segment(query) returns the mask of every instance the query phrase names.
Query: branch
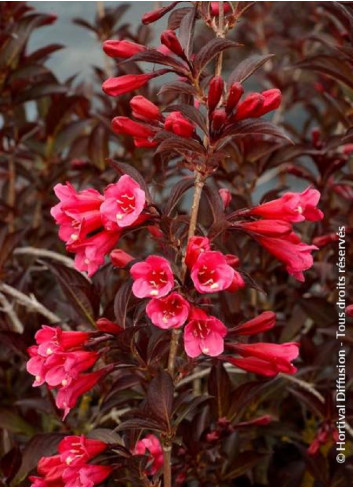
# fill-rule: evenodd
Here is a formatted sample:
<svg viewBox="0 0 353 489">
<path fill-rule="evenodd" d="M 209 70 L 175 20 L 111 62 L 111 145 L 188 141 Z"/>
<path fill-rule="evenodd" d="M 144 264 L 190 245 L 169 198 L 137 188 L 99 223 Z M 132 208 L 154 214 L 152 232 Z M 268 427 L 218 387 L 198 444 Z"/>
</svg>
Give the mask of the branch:
<svg viewBox="0 0 353 489">
<path fill-rule="evenodd" d="M 24 330 L 24 327 L 17 315 L 12 304 L 9 302 L 4 294 L 0 293 L 0 302 L 2 306 L 1 310 L 8 315 L 12 323 L 13 327 L 13 331 L 17 333 L 22 334 Z"/>
<path fill-rule="evenodd" d="M 74 261 L 70 258 L 60 254 L 52 251 L 39 248 L 29 247 L 18 247 L 13 252 L 14 255 L 29 255 L 34 256 L 40 258 L 50 258 L 56 261 L 60 262 L 70 268 L 75 268 Z"/>
<path fill-rule="evenodd" d="M 52 312 L 39 302 L 33 294 L 29 297 L 16 289 L 4 283 L 0 283 L 0 291 L 14 298 L 21 304 L 27 308 L 28 310 L 36 312 L 47 318 L 51 323 L 61 323 L 61 318 Z"/>
</svg>

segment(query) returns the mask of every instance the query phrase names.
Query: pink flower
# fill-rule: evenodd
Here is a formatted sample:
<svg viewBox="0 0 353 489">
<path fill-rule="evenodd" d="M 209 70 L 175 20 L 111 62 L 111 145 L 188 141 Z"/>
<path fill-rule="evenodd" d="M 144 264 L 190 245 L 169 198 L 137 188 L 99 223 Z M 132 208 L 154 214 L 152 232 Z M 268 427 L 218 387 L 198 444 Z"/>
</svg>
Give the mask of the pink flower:
<svg viewBox="0 0 353 489">
<path fill-rule="evenodd" d="M 107 446 L 104 442 L 87 438 L 83 435 L 79 436 L 69 436 L 64 438 L 60 443 L 58 448 L 59 454 L 49 457 L 43 457 L 38 461 L 37 470 L 40 477 L 36 476 L 29 476 L 33 487 L 90 487 L 99 484 L 109 476 L 112 471 L 112 467 L 108 466 L 86 464 L 89 460 L 106 450 Z"/>
<path fill-rule="evenodd" d="M 162 329 L 177 328 L 183 325 L 188 318 L 190 307 L 189 303 L 178 293 L 175 292 L 163 298 L 157 299 L 152 299 L 148 304 L 146 310 L 148 316 L 154 325 Z"/>
<path fill-rule="evenodd" d="M 65 471 L 65 487 L 92 487 L 97 485 L 104 481 L 111 473 L 113 469 L 109 466 L 99 465 L 87 464 L 78 468 L 70 467 Z"/>
<path fill-rule="evenodd" d="M 92 276 L 105 261 L 105 257 L 115 246 L 121 234 L 121 230 L 117 230 L 113 231 L 103 231 L 98 233 L 91 237 L 90 237 L 79 243 L 75 243 L 67 247 L 68 251 L 76 254 L 74 262 L 75 262 L 75 266 L 78 270 L 87 272 L 88 276 Z"/>
<path fill-rule="evenodd" d="M 311 251 L 319 249 L 315 246 L 306 244 L 301 242 L 297 235 L 294 232 L 282 238 L 276 238 L 257 235 L 256 238 L 260 243 L 263 246 L 278 259 L 284 263 L 289 274 L 295 277 L 299 281 L 304 282 L 304 276 L 302 272 L 310 268 L 313 264 L 313 258 L 311 255 Z"/>
<path fill-rule="evenodd" d="M 238 121 L 242 120 L 246 118 L 250 118 L 257 117 L 260 112 L 264 102 L 264 98 L 261 94 L 257 93 L 252 93 L 247 95 L 243 101 L 238 104 L 235 115 L 233 117 L 233 121 Z"/>
<path fill-rule="evenodd" d="M 65 419 L 69 413 L 71 409 L 75 406 L 79 397 L 93 388 L 106 373 L 106 369 L 101 369 L 101 370 L 85 374 L 80 374 L 67 385 L 61 387 L 58 391 L 56 399 L 56 406 L 60 409 L 64 409 L 64 414 L 63 419 Z"/>
<path fill-rule="evenodd" d="M 58 184 L 54 187 L 54 192 L 61 202 L 51 209 L 51 214 L 59 226 L 59 237 L 68 244 L 73 243 L 80 239 L 84 239 L 89 233 L 99 228 L 102 224 L 100 212 L 100 207 L 103 201 L 103 197 L 100 193 L 93 189 L 86 189 L 78 193 L 74 188 L 68 181 L 66 185 Z"/>
<path fill-rule="evenodd" d="M 79 436 L 67 436 L 59 443 L 58 450 L 60 456 L 60 460 L 68 466 L 82 465 L 107 449 L 108 445 L 100 440 L 91 439 L 87 438 L 83 435 Z"/>
<path fill-rule="evenodd" d="M 189 138 L 193 136 L 194 130 L 194 124 L 184 117 L 181 112 L 176 111 L 172 112 L 166 117 L 164 125 L 165 129 L 174 133 L 179 136 Z"/>
<path fill-rule="evenodd" d="M 118 181 L 117 183 L 109 185 L 104 192 L 104 201 L 101 207 L 102 218 L 106 228 L 110 230 L 114 229 L 118 225 L 120 228 L 130 226 L 136 222 L 144 208 L 146 200 L 145 199 L 145 193 L 141 188 L 139 184 L 128 175 L 123 175 Z"/>
<path fill-rule="evenodd" d="M 218 356 L 224 351 L 224 342 L 223 338 L 227 335 L 227 328 L 222 322 L 213 316 L 208 316 L 202 309 L 194 308 L 191 314 L 191 321 L 186 324 L 184 331 L 184 345 L 187 355 L 192 358 L 198 357 L 199 355 L 203 354 L 211 356 Z"/>
<path fill-rule="evenodd" d="M 323 213 L 316 207 L 320 198 L 320 192 L 317 190 L 309 187 L 301 193 L 285 193 L 282 197 L 257 206 L 250 210 L 250 214 L 259 216 L 268 219 L 279 219 L 290 222 L 300 222 L 306 219 L 310 221 L 317 221 L 323 219 Z"/>
<path fill-rule="evenodd" d="M 82 347 L 89 338 L 91 334 L 83 332 L 64 332 L 59 328 L 54 328 L 47 326 L 42 326 L 42 329 L 36 333 L 35 338 L 38 346 L 34 345 L 29 348 L 28 352 L 31 358 L 27 363 L 27 371 L 36 377 L 33 386 L 39 386 L 50 379 L 52 385 L 58 385 L 69 378 L 77 376 L 78 373 L 93 365 L 97 359 L 97 353 L 81 351 L 85 355 L 82 356 L 78 355 L 77 348 Z"/>
<path fill-rule="evenodd" d="M 298 343 L 290 342 L 292 343 L 285 343 L 280 345 L 268 343 L 238 344 L 226 345 L 231 348 L 245 358 L 240 358 L 224 357 L 225 360 L 245 370 L 267 376 L 274 376 L 281 372 L 289 374 L 294 374 L 297 370 L 291 363 L 299 354 Z"/>
<path fill-rule="evenodd" d="M 172 270 L 168 261 L 164 258 L 154 255 L 150 255 L 145 261 L 134 264 L 131 268 L 130 272 L 134 282 L 132 289 L 135 296 L 139 298 L 150 297 L 160 298 L 165 296 L 170 292 L 174 285 L 174 279 Z"/>
<path fill-rule="evenodd" d="M 191 272 L 191 277 L 197 292 L 204 293 L 216 292 L 228 289 L 231 285 L 233 281 L 235 271 L 227 262 L 226 257 L 221 253 L 217 251 L 206 251 L 200 254 L 196 262 L 193 266 Z"/>
<path fill-rule="evenodd" d="M 149 468 L 147 473 L 150 475 L 155 475 L 163 466 L 163 452 L 161 444 L 158 438 L 155 435 L 149 434 L 144 438 L 137 442 L 134 451 L 134 455 L 143 455 L 148 454 L 148 462 Z"/>
<path fill-rule="evenodd" d="M 185 262 L 188 268 L 191 269 L 195 263 L 200 254 L 211 249 L 210 240 L 206 237 L 198 236 L 194 236 L 189 239 L 187 246 L 185 258 Z"/>
<path fill-rule="evenodd" d="M 111 57 L 116 58 L 127 58 L 131 57 L 140 52 L 146 50 L 146 47 L 140 44 L 135 43 L 130 41 L 122 40 L 108 40 L 103 43 L 103 49 L 106 54 Z"/>
</svg>

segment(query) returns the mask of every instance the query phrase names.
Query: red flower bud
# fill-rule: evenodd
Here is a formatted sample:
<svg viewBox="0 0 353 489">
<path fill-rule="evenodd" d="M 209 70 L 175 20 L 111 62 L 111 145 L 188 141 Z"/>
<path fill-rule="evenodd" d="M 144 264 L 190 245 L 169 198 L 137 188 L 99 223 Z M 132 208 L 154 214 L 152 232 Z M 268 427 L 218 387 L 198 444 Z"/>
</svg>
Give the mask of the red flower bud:
<svg viewBox="0 0 353 489">
<path fill-rule="evenodd" d="M 279 220 L 266 219 L 262 220 L 247 222 L 240 223 L 239 225 L 241 228 L 251 232 L 258 233 L 262 235 L 275 237 L 282 236 L 288 234 L 292 231 L 292 226 L 290 222 Z"/>
<path fill-rule="evenodd" d="M 137 138 L 146 138 L 150 137 L 154 135 L 154 131 L 147 127 L 126 117 L 122 116 L 117 116 L 112 121 L 112 127 L 113 131 L 117 134 L 122 134 L 131 136 Z"/>
<path fill-rule="evenodd" d="M 223 94 L 224 84 L 224 82 L 221 76 L 215 76 L 210 82 L 208 97 L 208 107 L 210 112 L 211 112 L 215 109 L 219 102 Z"/>
<path fill-rule="evenodd" d="M 332 233 L 328 234 L 316 237 L 312 240 L 312 244 L 318 247 L 319 248 L 321 248 L 332 242 L 338 241 L 338 235 L 335 233 Z"/>
<path fill-rule="evenodd" d="M 128 58 L 146 49 L 145 46 L 130 41 L 122 40 L 121 41 L 117 40 L 108 40 L 103 43 L 103 49 L 106 54 L 111 57 L 116 58 Z"/>
<path fill-rule="evenodd" d="M 232 197 L 230 191 L 226 188 L 222 188 L 218 190 L 218 192 L 222 200 L 224 208 L 225 209 L 228 207 L 231 201 Z"/>
<path fill-rule="evenodd" d="M 226 254 L 225 257 L 228 265 L 229 265 L 234 268 L 236 268 L 239 264 L 240 260 L 239 259 L 236 255 L 230 254 Z"/>
<path fill-rule="evenodd" d="M 348 306 L 347 306 L 345 311 L 348 316 L 353 317 L 353 304 Z"/>
<path fill-rule="evenodd" d="M 218 1 L 213 1 L 215 2 L 210 2 L 210 7 L 211 15 L 214 16 L 218 16 L 220 12 L 219 5 L 220 2 Z M 231 11 L 231 7 L 229 3 L 230 2 L 223 2 L 223 9 L 225 15 Z"/>
<path fill-rule="evenodd" d="M 215 109 L 212 115 L 212 127 L 214 131 L 219 131 L 222 127 L 226 121 L 227 119 L 226 113 L 224 109 Z"/>
<path fill-rule="evenodd" d="M 138 138 L 134 138 L 134 144 L 136 148 L 150 148 L 154 147 L 158 145 L 158 142 L 149 140 L 150 139 Z"/>
<path fill-rule="evenodd" d="M 161 115 L 159 108 L 154 104 L 150 101 L 141 95 L 137 95 L 130 100 L 130 106 L 132 110 L 132 115 L 139 119 L 151 119 L 153 120 L 160 119 Z"/>
<path fill-rule="evenodd" d="M 257 93 L 250 94 L 238 105 L 236 113 L 232 120 L 237 121 L 247 118 L 257 117 L 262 108 L 264 102 L 264 98 L 261 94 Z"/>
<path fill-rule="evenodd" d="M 165 30 L 161 35 L 161 43 L 165 45 L 168 49 L 180 57 L 184 57 L 184 52 L 182 47 L 174 31 L 170 29 L 169 30 Z"/>
<path fill-rule="evenodd" d="M 282 95 L 280 90 L 278 89 L 271 89 L 261 93 L 261 94 L 264 98 L 264 100 L 262 106 L 257 112 L 256 117 L 258 117 L 278 108 L 280 104 L 282 99 Z"/>
<path fill-rule="evenodd" d="M 118 334 L 124 330 L 124 328 L 113 322 L 104 317 L 101 317 L 103 318 L 99 318 L 96 322 L 96 325 L 99 330 L 100 331 L 108 333 L 117 334 Z"/>
<path fill-rule="evenodd" d="M 172 2 L 170 5 L 157 9 L 145 13 L 142 18 L 142 23 L 146 25 L 154 22 L 162 17 L 176 6 L 178 2 Z"/>
<path fill-rule="evenodd" d="M 239 82 L 234 82 L 231 86 L 229 90 L 229 93 L 226 106 L 226 112 L 228 113 L 232 112 L 235 108 L 244 92 L 244 90 L 242 86 Z"/>
<path fill-rule="evenodd" d="M 162 74 L 161 72 L 156 72 L 151 74 L 129 75 L 125 75 L 113 78 L 109 78 L 103 83 L 102 88 L 104 92 L 108 95 L 115 96 L 119 96 L 139 88 L 146 84 L 151 79 Z"/>
<path fill-rule="evenodd" d="M 238 335 L 248 336 L 252 335 L 272 329 L 275 325 L 276 321 L 276 316 L 274 312 L 270 311 L 266 311 L 261 314 L 250 320 L 232 329 L 232 332 Z"/>
<path fill-rule="evenodd" d="M 187 119 L 183 116 L 181 112 L 175 111 L 177 112 L 172 112 L 166 117 L 164 126 L 166 130 L 173 132 L 179 136 L 189 138 L 193 135 L 194 129 L 194 125 Z"/>
<path fill-rule="evenodd" d="M 115 267 L 122 268 L 126 266 L 128 264 L 135 259 L 135 258 L 124 251 L 120 249 L 114 249 L 110 254 L 110 258 L 112 263 Z"/>
</svg>

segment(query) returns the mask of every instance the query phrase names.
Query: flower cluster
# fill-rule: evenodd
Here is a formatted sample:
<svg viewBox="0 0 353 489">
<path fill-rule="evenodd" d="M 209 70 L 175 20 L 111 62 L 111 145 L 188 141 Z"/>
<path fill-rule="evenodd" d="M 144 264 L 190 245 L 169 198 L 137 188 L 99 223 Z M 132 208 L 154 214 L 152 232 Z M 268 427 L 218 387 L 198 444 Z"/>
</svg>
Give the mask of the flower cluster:
<svg viewBox="0 0 353 489">
<path fill-rule="evenodd" d="M 27 371 L 36 377 L 33 386 L 39 386 L 46 383 L 50 389 L 57 389 L 56 404 L 58 408 L 64 410 L 64 418 L 75 405 L 80 396 L 94 387 L 106 372 L 106 368 L 93 372 L 85 373 L 88 369 L 92 368 L 99 358 L 99 353 L 86 350 L 85 345 L 90 338 L 92 333 L 76 331 L 63 331 L 58 327 L 42 326 L 42 329 L 35 334 L 36 344 L 28 348 L 30 358 L 27 364 Z"/>
<path fill-rule="evenodd" d="M 65 185 L 59 184 L 53 188 L 60 202 L 50 210 L 59 227 L 59 237 L 66 242 L 67 251 L 75 253 L 75 266 L 82 271 L 87 271 L 89 276 L 93 275 L 104 262 L 105 256 L 114 248 L 124 229 L 140 224 L 147 216 L 143 212 L 146 204 L 145 193 L 137 182 L 127 175 L 123 175 L 117 182 L 109 185 L 105 188 L 103 195 L 93 189 L 88 189 L 77 192 L 69 182 Z"/>
<path fill-rule="evenodd" d="M 258 217 L 263 219 L 244 222 L 240 222 L 234 223 L 234 227 L 239 228 L 247 232 L 254 238 L 267 250 L 286 265 L 287 272 L 300 281 L 304 281 L 303 271 L 309 269 L 313 264 L 313 259 L 311 252 L 318 249 L 315 245 L 308 245 L 302 242 L 297 234 L 293 231 L 292 223 L 298 223 L 305 220 L 314 221 L 320 221 L 323 217 L 323 213 L 316 207 L 320 198 L 320 192 L 312 188 L 308 188 L 300 193 L 287 192 L 282 197 L 240 212 L 241 216 Z"/>
<path fill-rule="evenodd" d="M 104 465 L 89 464 L 89 461 L 103 452 L 108 448 L 107 444 L 101 441 L 87 438 L 83 435 L 79 436 L 67 436 L 59 443 L 58 450 L 58 454 L 50 457 L 42 457 L 39 461 L 37 467 L 38 476 L 30 476 L 31 486 L 34 487 L 92 487 L 101 483 L 109 476 L 112 471 L 112 467 Z"/>
</svg>

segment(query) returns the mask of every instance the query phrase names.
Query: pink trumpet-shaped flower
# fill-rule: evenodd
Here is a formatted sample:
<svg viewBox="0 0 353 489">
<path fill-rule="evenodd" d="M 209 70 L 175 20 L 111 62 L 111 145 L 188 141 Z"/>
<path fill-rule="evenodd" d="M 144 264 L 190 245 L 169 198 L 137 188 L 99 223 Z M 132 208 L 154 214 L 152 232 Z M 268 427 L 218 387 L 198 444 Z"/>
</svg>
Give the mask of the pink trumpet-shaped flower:
<svg viewBox="0 0 353 489">
<path fill-rule="evenodd" d="M 86 239 L 80 243 L 75 243 L 67 247 L 68 251 L 76 254 L 74 262 L 75 262 L 75 266 L 78 270 L 87 272 L 88 276 L 92 276 L 105 261 L 105 257 L 115 246 L 121 234 L 121 230 L 107 231 L 104 230 Z"/>
<path fill-rule="evenodd" d="M 137 442 L 134 451 L 134 455 L 143 455 L 148 454 L 148 462 L 149 468 L 147 472 L 150 475 L 154 475 L 162 468 L 163 464 L 163 452 L 161 444 L 159 440 L 154 434 L 149 434 L 144 438 Z"/>
<path fill-rule="evenodd" d="M 217 251 L 207 251 L 200 254 L 191 271 L 191 277 L 197 292 L 204 293 L 216 292 L 228 289 L 232 284 L 235 272 L 233 268 L 228 264 L 225 256 L 221 253 Z"/>
<path fill-rule="evenodd" d="M 130 272 L 134 282 L 132 289 L 135 296 L 139 298 L 149 297 L 160 298 L 165 296 L 170 292 L 174 285 L 174 279 L 172 270 L 168 261 L 164 258 L 154 255 L 150 255 L 145 261 L 134 264 L 131 268 Z"/>
<path fill-rule="evenodd" d="M 114 249 L 110 254 L 110 259 L 113 265 L 114 266 L 118 268 L 122 268 L 126 267 L 129 263 L 135 259 L 135 258 L 121 249 Z"/>
<path fill-rule="evenodd" d="M 39 461 L 37 467 L 38 476 L 30 476 L 30 479 L 32 487 L 90 487 L 99 484 L 109 476 L 112 471 L 112 467 L 108 466 L 88 464 L 89 460 L 98 455 L 108 448 L 107 444 L 98 440 L 89 439 L 83 435 L 79 436 L 70 436 L 63 438 L 58 447 L 59 454 L 49 457 L 42 457 Z"/>
<path fill-rule="evenodd" d="M 101 370 L 89 373 L 84 374 L 80 374 L 67 385 L 61 387 L 58 391 L 56 399 L 56 406 L 60 409 L 64 409 L 64 414 L 63 419 L 65 419 L 69 413 L 71 409 L 75 406 L 79 397 L 93 388 L 106 373 L 106 369 L 101 369 Z"/>
<path fill-rule="evenodd" d="M 72 244 L 80 239 L 84 239 L 88 234 L 102 226 L 100 207 L 103 201 L 103 197 L 100 193 L 93 189 L 88 189 L 77 192 L 71 184 L 67 181 L 66 185 L 58 184 L 54 187 L 54 191 L 61 203 L 51 208 L 51 213 L 59 227 L 59 237 L 68 244 Z"/>
<path fill-rule="evenodd" d="M 258 233 L 266 236 L 275 237 L 281 237 L 292 232 L 292 225 L 285 221 L 279 220 L 265 219 L 261 219 L 255 221 L 239 223 L 238 226 L 243 229 L 252 233 Z"/>
<path fill-rule="evenodd" d="M 177 328 L 183 325 L 186 321 L 188 317 L 190 309 L 189 303 L 178 293 L 174 292 L 167 296 L 159 299 L 152 299 L 148 304 L 146 308 L 146 312 L 152 323 L 156 326 L 162 329 Z"/>
<path fill-rule="evenodd" d="M 104 190 L 104 201 L 101 207 L 101 212 L 103 221 L 106 228 L 112 230 L 119 226 L 120 228 L 130 226 L 136 222 L 144 208 L 146 200 L 145 199 L 145 193 L 141 188 L 139 184 L 128 175 L 123 175 L 118 182 L 110 185 Z"/>
<path fill-rule="evenodd" d="M 323 212 L 316 207 L 320 198 L 320 193 L 318 190 L 309 188 L 300 193 L 292 193 L 294 192 L 285 193 L 282 197 L 257 206 L 250 210 L 250 214 L 262 217 L 268 219 L 279 219 L 290 222 L 300 222 L 306 219 L 310 221 L 317 221 L 323 219 Z"/>
<path fill-rule="evenodd" d="M 161 118 L 161 113 L 159 108 L 154 104 L 146 98 L 140 95 L 137 95 L 130 100 L 130 106 L 132 110 L 132 115 L 138 119 L 147 120 L 151 119 L 152 120 L 157 120 Z"/>
<path fill-rule="evenodd" d="M 244 358 L 225 357 L 224 360 L 228 361 L 242 369 L 252 372 L 267 376 L 274 376 L 281 372 L 289 374 L 294 374 L 297 370 L 291 362 L 299 355 L 299 344 L 292 342 L 279 345 L 268 343 L 238 344 L 226 345 L 239 354 Z"/>
<path fill-rule="evenodd" d="M 155 131 L 145 125 L 140 123 L 133 120 L 128 117 L 123 116 L 119 116 L 112 119 L 112 128 L 115 133 L 118 134 L 128 135 L 137 139 L 146 139 L 155 135 Z"/>
<path fill-rule="evenodd" d="M 184 328 L 184 345 L 187 355 L 192 358 L 198 357 L 199 355 L 203 354 L 211 356 L 218 356 L 224 351 L 224 338 L 227 333 L 227 327 L 219 320 L 212 316 L 208 316 L 202 309 L 194 308 L 191 314 L 191 319 Z"/>
<path fill-rule="evenodd" d="M 185 262 L 188 268 L 191 269 L 195 263 L 200 254 L 206 251 L 210 251 L 211 247 L 210 245 L 210 241 L 207 237 L 199 236 L 194 236 L 189 239 L 187 246 L 185 258 Z"/>
<path fill-rule="evenodd" d="M 79 436 L 67 436 L 59 443 L 58 450 L 61 461 L 71 466 L 82 464 L 87 462 L 107 449 L 108 445 L 104 442 L 98 440 L 86 438 L 83 434 Z"/>
<path fill-rule="evenodd" d="M 294 232 L 281 238 L 276 238 L 258 235 L 256 237 L 260 244 L 263 246 L 278 259 L 284 263 L 289 274 L 293 276 L 299 281 L 304 282 L 305 280 L 303 272 L 308 269 L 313 265 L 313 259 L 311 252 L 318 249 L 316 246 L 306 244 L 301 242 L 297 235 Z"/>
</svg>

